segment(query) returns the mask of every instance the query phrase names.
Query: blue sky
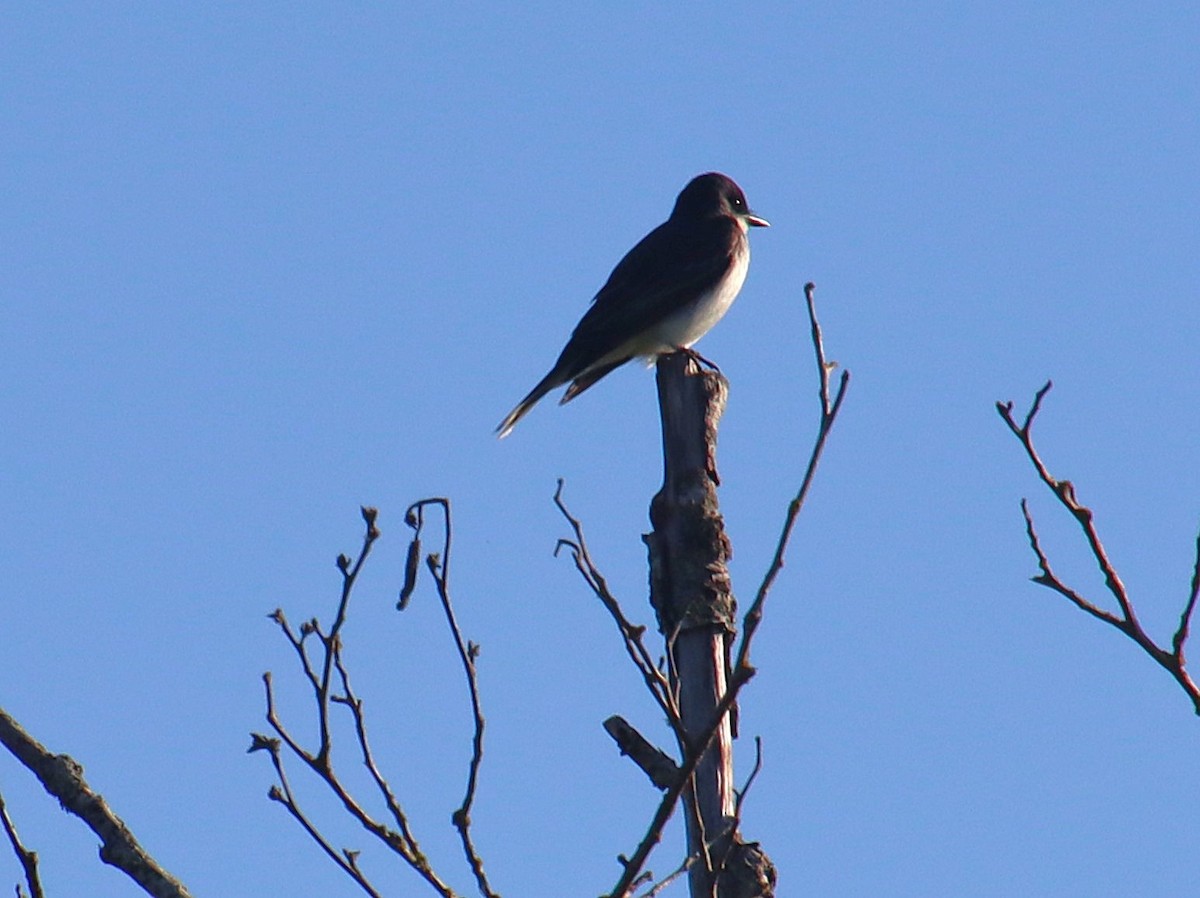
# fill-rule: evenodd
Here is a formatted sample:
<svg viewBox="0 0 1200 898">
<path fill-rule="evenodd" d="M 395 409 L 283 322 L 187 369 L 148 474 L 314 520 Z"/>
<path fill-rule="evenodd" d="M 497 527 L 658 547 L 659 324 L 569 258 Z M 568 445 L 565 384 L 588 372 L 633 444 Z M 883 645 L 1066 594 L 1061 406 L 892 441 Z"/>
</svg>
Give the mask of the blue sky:
<svg viewBox="0 0 1200 898">
<path fill-rule="evenodd" d="M 735 309 L 699 346 L 732 381 L 719 458 L 737 594 L 747 600 L 766 566 L 816 425 L 815 385 L 800 288 L 814 280 L 829 352 L 855 379 L 754 652 L 760 672 L 743 700 L 742 733 L 764 737 L 766 761 L 743 826 L 779 865 L 781 894 L 955 896 L 1182 894 L 1195 890 L 1194 847 L 1200 835 L 1199 725 L 1181 691 L 1134 646 L 1037 586 L 1017 502 L 1027 494 L 1060 573 L 1102 602 L 1101 579 L 993 411 L 997 398 L 1024 404 L 1053 376 L 1037 435 L 1052 471 L 1077 483 L 1151 632 L 1167 641 L 1187 591 L 1200 512 L 1199 417 L 1200 13 L 1193 4 L 727 4 L 492 7 L 445 3 L 393 5 L 9 5 L 0 15 L 0 509 L 5 661 L 1 704 L 53 750 L 73 754 L 150 850 L 198 895 L 357 893 L 264 795 L 273 778 L 264 757 L 244 755 L 250 730 L 263 729 L 260 673 L 273 670 L 298 730 L 308 733 L 291 655 L 265 614 L 329 617 L 338 591 L 334 557 L 360 544 L 359 504 L 377 504 L 384 536 L 363 579 L 346 637 L 377 742 L 439 868 L 468 891 L 447 815 L 459 799 L 470 730 L 464 691 L 428 585 L 402 617 L 391 610 L 403 569 L 404 507 L 427 494 L 451 496 L 456 514 L 455 599 L 464 628 L 478 643 L 490 742 L 474 821 L 496 885 L 507 895 L 599 895 L 640 838 L 657 797 L 599 728 L 613 712 L 668 741 L 604 614 L 553 546 L 567 530 L 550 503 L 557 476 L 625 607 L 648 621 L 643 533 L 660 470 L 653 376 L 630 365 L 564 409 L 545 401 L 501 444 L 491 428 L 545 371 L 619 255 L 666 216 L 677 192 L 698 171 L 727 171 L 774 226 L 754 233 L 751 273 Z M 95 839 L 6 759 L 0 787 L 53 893 L 132 895 L 122 876 L 95 863 Z M 392 894 L 419 894 L 414 878 L 341 823 L 331 828 Z M 681 854 L 676 831 L 651 866 L 669 871 Z M 16 863 L 0 857 L 0 882 L 17 880 Z"/>
</svg>

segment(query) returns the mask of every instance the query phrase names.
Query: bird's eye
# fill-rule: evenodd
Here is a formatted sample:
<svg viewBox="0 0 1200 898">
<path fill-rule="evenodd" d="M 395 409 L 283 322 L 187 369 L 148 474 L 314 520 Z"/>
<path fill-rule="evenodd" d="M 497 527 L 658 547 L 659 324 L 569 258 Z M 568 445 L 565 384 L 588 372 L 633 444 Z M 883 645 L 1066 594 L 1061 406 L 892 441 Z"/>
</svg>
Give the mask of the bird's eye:
<svg viewBox="0 0 1200 898">
<path fill-rule="evenodd" d="M 739 197 L 734 197 L 732 202 L 735 207 L 740 207 L 744 206 L 744 200 Z"/>
</svg>

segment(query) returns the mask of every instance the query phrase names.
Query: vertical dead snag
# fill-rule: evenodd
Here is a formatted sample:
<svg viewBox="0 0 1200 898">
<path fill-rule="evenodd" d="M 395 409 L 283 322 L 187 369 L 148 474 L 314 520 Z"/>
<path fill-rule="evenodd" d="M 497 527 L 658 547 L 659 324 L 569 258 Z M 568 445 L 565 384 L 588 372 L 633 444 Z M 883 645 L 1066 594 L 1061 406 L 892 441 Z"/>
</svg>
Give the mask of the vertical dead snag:
<svg viewBox="0 0 1200 898">
<path fill-rule="evenodd" d="M 729 691 L 729 650 L 736 631 L 736 608 L 727 563 L 733 552 L 718 505 L 715 454 L 717 425 L 728 395 L 728 383 L 717 370 L 703 370 L 691 354 L 677 353 L 659 360 L 657 375 L 663 434 L 664 482 L 649 508 L 653 531 L 644 536 L 649 556 L 651 602 L 666 643 L 671 684 L 676 696 L 689 752 L 703 748 L 698 742 L 712 732 L 720 703 Z M 732 746 L 734 713 L 723 713 L 708 748 L 700 758 L 691 784 L 683 790 L 688 838 L 688 854 L 698 860 L 688 868 L 693 894 L 711 894 L 713 875 L 738 868 L 726 863 L 735 844 L 739 844 L 734 799 Z"/>
</svg>

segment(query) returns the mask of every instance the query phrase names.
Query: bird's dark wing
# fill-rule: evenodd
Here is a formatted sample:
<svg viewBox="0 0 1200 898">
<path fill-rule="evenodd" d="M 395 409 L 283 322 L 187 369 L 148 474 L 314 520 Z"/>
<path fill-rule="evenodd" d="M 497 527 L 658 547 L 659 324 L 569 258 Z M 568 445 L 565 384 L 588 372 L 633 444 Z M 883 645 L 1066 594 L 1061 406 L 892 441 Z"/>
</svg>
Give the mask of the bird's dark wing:
<svg viewBox="0 0 1200 898">
<path fill-rule="evenodd" d="M 716 286 L 730 267 L 738 233 L 738 224 L 726 215 L 700 220 L 667 221 L 643 238 L 616 266 L 575 329 L 555 368 L 573 379 L 590 364 L 617 348 L 632 336 L 656 324 Z"/>
</svg>

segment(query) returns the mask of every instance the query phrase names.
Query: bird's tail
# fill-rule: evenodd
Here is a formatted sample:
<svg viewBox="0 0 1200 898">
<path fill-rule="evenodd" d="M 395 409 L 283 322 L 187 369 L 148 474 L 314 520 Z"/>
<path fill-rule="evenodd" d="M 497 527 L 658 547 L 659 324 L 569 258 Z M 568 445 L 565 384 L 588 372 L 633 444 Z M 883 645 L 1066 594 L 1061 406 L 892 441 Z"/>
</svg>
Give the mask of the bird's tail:
<svg viewBox="0 0 1200 898">
<path fill-rule="evenodd" d="M 565 382 L 557 367 L 549 373 L 526 395 L 501 422 L 496 430 L 499 439 L 506 437 L 520 419 L 524 417 L 534 405 L 550 391 Z"/>
</svg>

